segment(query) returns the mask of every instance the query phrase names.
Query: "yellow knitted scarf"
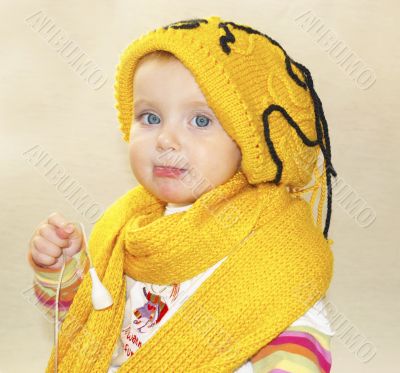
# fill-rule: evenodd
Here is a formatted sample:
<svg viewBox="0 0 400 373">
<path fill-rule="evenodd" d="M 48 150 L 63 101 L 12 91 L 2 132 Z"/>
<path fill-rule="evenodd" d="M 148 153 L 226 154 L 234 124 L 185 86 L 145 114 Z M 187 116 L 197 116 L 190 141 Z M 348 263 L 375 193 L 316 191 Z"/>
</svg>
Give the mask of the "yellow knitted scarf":
<svg viewBox="0 0 400 373">
<path fill-rule="evenodd" d="M 124 315 L 126 286 L 124 273 L 140 281 L 158 284 L 180 283 L 204 271 L 224 257 L 229 256 L 215 271 L 158 331 L 132 356 L 119 368 L 118 372 L 232 372 L 307 311 L 328 289 L 332 275 L 333 257 L 330 245 L 314 222 L 310 205 L 303 199 L 289 192 L 285 186 L 271 183 L 250 184 L 240 169 L 231 179 L 200 196 L 188 210 L 170 215 L 163 215 L 165 203 L 159 200 L 140 185 L 132 188 L 107 209 L 92 230 L 89 245 L 98 274 L 113 297 L 114 305 L 98 312 L 91 307 L 91 277 L 86 273 L 60 331 L 58 372 L 107 372 L 116 343 L 120 335 Z M 49 373 L 54 369 L 54 347 L 47 368 Z"/>
</svg>

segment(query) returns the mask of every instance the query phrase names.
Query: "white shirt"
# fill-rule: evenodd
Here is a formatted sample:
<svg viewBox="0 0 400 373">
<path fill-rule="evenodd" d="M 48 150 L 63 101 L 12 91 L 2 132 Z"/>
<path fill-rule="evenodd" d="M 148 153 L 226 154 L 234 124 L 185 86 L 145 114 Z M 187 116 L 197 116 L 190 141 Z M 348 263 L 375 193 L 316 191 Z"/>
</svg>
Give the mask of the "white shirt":
<svg viewBox="0 0 400 373">
<path fill-rule="evenodd" d="M 113 373 L 148 340 L 153 336 L 156 332 L 176 311 L 217 268 L 228 257 L 225 257 L 205 271 L 188 280 L 183 282 L 177 286 L 169 285 L 156 285 L 137 281 L 126 275 L 126 300 L 125 313 L 120 336 L 115 347 L 108 373 Z M 314 327 L 324 333 L 332 336 L 334 333 L 327 318 L 327 314 L 324 310 L 325 301 L 323 297 L 306 313 L 291 325 L 305 325 Z M 167 203 L 164 215 L 188 210 L 192 204 L 181 206 L 172 206 Z M 247 361 L 233 373 L 253 373 L 251 362 Z"/>
</svg>

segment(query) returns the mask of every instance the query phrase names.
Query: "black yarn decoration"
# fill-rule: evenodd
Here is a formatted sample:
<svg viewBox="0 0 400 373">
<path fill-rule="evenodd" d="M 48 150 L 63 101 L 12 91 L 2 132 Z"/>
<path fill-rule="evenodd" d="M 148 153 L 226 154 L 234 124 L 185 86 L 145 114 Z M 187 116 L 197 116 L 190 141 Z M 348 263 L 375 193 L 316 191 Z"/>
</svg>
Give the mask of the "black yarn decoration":
<svg viewBox="0 0 400 373">
<path fill-rule="evenodd" d="M 263 33 L 250 27 L 237 24 L 233 22 L 222 22 L 218 25 L 225 31 L 225 35 L 222 35 L 219 40 L 220 45 L 223 51 L 229 56 L 231 49 L 228 43 L 233 44 L 236 40 L 234 35 L 227 26 L 230 25 L 235 29 L 242 30 L 249 34 L 257 34 L 265 37 L 271 43 L 281 49 L 285 56 L 285 66 L 288 74 L 296 84 L 309 92 L 313 102 L 315 117 L 315 126 L 317 134 L 317 140 L 311 140 L 307 138 L 298 125 L 281 105 L 272 104 L 262 112 L 262 118 L 264 129 L 264 136 L 271 156 L 277 167 L 277 172 L 273 182 L 277 184 L 280 182 L 283 168 L 282 162 L 274 147 L 270 134 L 269 115 L 277 110 L 295 130 L 297 134 L 306 146 L 310 147 L 319 145 L 325 160 L 325 165 L 327 188 L 327 214 L 323 233 L 325 238 L 327 238 L 330 224 L 332 209 L 332 197 L 331 174 L 335 177 L 338 175 L 333 167 L 331 160 L 331 149 L 328 128 L 321 101 L 314 88 L 312 77 L 310 72 L 306 67 L 290 58 L 282 46 L 275 40 Z M 301 72 L 305 81 L 301 80 L 292 69 L 292 64 L 296 66 Z"/>
<path fill-rule="evenodd" d="M 290 58 L 284 48 L 275 40 L 263 33 L 248 26 L 240 25 L 233 22 L 220 22 L 218 27 L 223 29 L 226 33 L 219 38 L 219 43 L 224 53 L 230 55 L 231 49 L 228 43 L 233 44 L 236 40 L 234 35 L 230 30 L 228 26 L 229 25 L 236 29 L 244 31 L 249 34 L 255 34 L 263 36 L 272 44 L 278 47 L 284 53 L 286 70 L 289 75 L 296 84 L 307 91 L 308 90 L 313 101 L 315 117 L 315 126 L 317 134 L 317 140 L 311 140 L 307 138 L 298 125 L 282 106 L 276 104 L 272 104 L 262 112 L 262 118 L 264 129 L 264 136 L 271 156 L 277 167 L 277 172 L 275 178 L 272 182 L 278 184 L 281 180 L 283 165 L 281 160 L 276 152 L 270 133 L 269 115 L 277 110 L 295 130 L 297 134 L 306 146 L 312 147 L 319 145 L 325 160 L 325 165 L 327 188 L 327 214 L 323 233 L 325 238 L 327 238 L 330 224 L 332 209 L 332 196 L 331 175 L 337 178 L 337 174 L 333 166 L 331 160 L 331 149 L 328 128 L 321 101 L 314 88 L 313 81 L 310 71 L 306 67 Z M 191 29 L 198 28 L 201 23 L 208 23 L 207 19 L 189 19 L 172 23 L 162 28 L 166 29 L 170 28 L 177 29 Z M 292 65 L 295 65 L 301 72 L 305 81 L 301 80 L 293 70 Z"/>
<path fill-rule="evenodd" d="M 208 23 L 208 20 L 204 19 L 187 19 L 189 20 L 184 20 L 175 22 L 167 25 L 162 28 L 165 29 L 165 30 L 169 28 L 178 29 L 192 29 L 196 28 L 200 26 L 200 23 Z"/>
</svg>

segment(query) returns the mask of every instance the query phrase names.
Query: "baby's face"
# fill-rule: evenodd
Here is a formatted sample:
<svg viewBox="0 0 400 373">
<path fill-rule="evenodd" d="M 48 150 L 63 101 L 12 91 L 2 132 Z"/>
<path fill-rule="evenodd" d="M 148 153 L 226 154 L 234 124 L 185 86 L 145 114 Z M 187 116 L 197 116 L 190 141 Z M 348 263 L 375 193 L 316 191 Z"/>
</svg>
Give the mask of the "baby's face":
<svg viewBox="0 0 400 373">
<path fill-rule="evenodd" d="M 190 71 L 179 60 L 175 59 L 169 62 L 154 60 L 142 61 L 134 75 L 134 117 L 130 133 L 130 164 L 137 181 L 158 198 L 174 205 L 182 205 L 192 203 L 202 194 L 227 181 L 239 169 L 241 158 L 240 149 L 231 137 L 227 134 L 211 109 Z M 174 167 L 174 169 L 159 167 L 166 165 Z"/>
</svg>

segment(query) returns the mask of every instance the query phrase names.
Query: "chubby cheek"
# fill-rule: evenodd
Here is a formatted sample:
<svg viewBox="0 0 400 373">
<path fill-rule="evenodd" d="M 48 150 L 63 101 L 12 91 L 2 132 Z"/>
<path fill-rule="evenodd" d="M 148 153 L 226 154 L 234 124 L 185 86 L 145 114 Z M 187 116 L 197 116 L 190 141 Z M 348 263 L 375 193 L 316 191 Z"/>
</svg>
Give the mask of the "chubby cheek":
<svg viewBox="0 0 400 373">
<path fill-rule="evenodd" d="M 188 158 L 190 167 L 189 167 L 191 178 L 195 180 L 206 179 L 209 177 L 209 173 L 213 166 L 213 156 L 210 152 L 210 148 L 199 146 L 193 146 L 187 153 Z"/>
<path fill-rule="evenodd" d="M 240 164 L 241 154 L 239 149 L 234 142 L 225 138 L 213 144 L 208 144 L 209 146 L 202 148 L 197 148 L 202 151 L 197 151 L 195 155 L 196 163 L 202 176 L 209 179 L 214 185 L 223 182 L 234 174 Z"/>
<path fill-rule="evenodd" d="M 135 163 L 136 165 L 138 161 L 137 159 L 137 155 L 135 147 L 131 144 L 130 143 L 129 150 L 129 159 L 132 170 L 135 168 Z"/>
<path fill-rule="evenodd" d="M 227 172 L 232 173 L 236 172 L 240 164 L 242 156 L 239 147 L 233 142 L 229 142 L 231 143 L 227 144 L 225 149 L 221 155 L 221 160 L 225 165 L 226 163 Z"/>
<path fill-rule="evenodd" d="M 131 143 L 129 149 L 129 159 L 132 171 L 138 181 L 142 181 L 148 177 L 149 169 L 152 167 L 149 155 L 146 152 L 145 147 L 141 147 L 138 143 Z"/>
</svg>

